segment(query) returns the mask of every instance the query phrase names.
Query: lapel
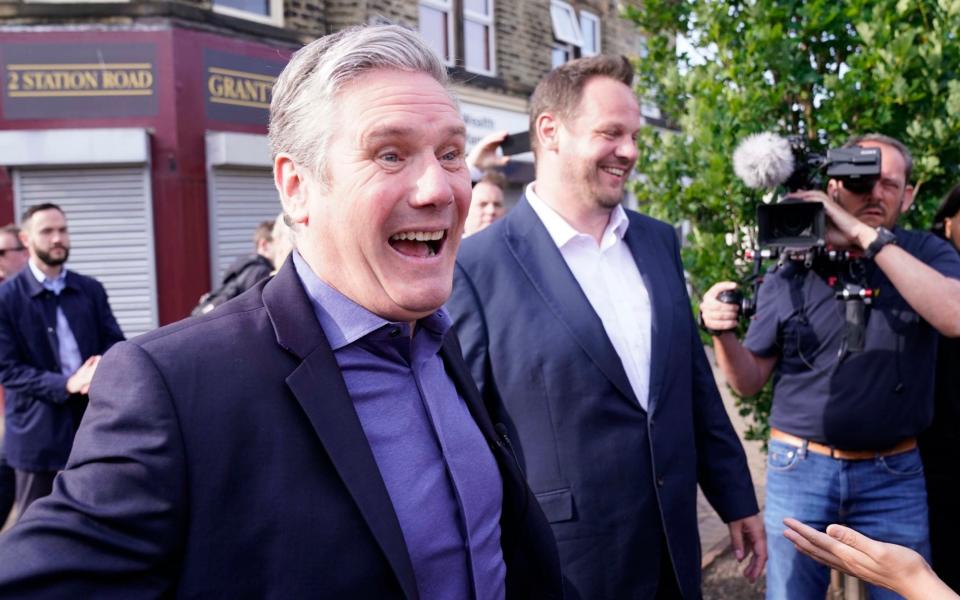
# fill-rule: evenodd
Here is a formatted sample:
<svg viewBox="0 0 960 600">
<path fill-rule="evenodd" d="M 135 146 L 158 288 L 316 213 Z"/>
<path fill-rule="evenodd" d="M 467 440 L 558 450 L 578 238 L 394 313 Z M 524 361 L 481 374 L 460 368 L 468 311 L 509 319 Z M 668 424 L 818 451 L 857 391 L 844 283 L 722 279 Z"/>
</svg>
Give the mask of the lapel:
<svg viewBox="0 0 960 600">
<path fill-rule="evenodd" d="M 639 409 L 639 404 L 630 385 L 622 364 L 603 328 L 602 322 L 590 304 L 548 232 L 524 197 L 504 220 L 503 234 L 507 246 L 522 270 L 546 304 L 599 369 L 616 388 Z"/>
<path fill-rule="evenodd" d="M 640 216 L 627 210 L 630 223 L 624 239 L 628 246 L 647 289 L 651 304 L 651 347 L 650 380 L 648 410 L 650 414 L 654 413 L 659 400 L 665 373 L 669 367 L 670 346 L 672 342 L 672 333 L 674 302 L 676 298 L 672 297 L 669 279 L 671 272 L 667 270 L 673 262 L 673 257 L 656 247 L 653 238 L 654 234 Z"/>
<path fill-rule="evenodd" d="M 454 330 L 449 330 L 446 335 L 440 351 L 447 372 L 467 406 L 470 413 L 487 442 L 496 445 L 498 438 L 492 420 L 493 415 L 484 405 L 479 392 L 468 368 L 462 357 L 462 352 Z"/>
<path fill-rule="evenodd" d="M 294 268 L 292 260 L 288 260 L 276 276 L 264 288 L 263 301 L 274 328 L 278 344 L 298 357 L 302 362 L 286 379 L 287 384 L 308 418 L 332 462 L 391 566 L 406 597 L 416 600 L 418 593 L 412 565 L 397 517 L 333 353 Z"/>
</svg>

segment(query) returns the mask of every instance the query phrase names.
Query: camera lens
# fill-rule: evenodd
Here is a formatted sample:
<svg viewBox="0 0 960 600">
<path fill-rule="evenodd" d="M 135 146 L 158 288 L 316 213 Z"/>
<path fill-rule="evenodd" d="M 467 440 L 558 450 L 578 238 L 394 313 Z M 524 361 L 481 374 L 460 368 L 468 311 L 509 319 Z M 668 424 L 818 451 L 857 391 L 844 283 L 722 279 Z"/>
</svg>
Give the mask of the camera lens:
<svg viewBox="0 0 960 600">
<path fill-rule="evenodd" d="M 784 205 L 779 215 L 779 221 L 777 228 L 779 237 L 799 237 L 809 235 L 812 224 L 811 220 L 812 214 L 805 205 L 797 205 Z"/>
</svg>

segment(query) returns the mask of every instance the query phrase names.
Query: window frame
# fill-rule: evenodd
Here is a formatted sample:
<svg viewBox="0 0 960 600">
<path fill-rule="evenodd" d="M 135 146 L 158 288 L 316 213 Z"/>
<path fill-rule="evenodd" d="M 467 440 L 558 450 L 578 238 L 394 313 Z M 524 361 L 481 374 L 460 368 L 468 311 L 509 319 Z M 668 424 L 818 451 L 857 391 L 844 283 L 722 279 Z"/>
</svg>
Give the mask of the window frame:
<svg viewBox="0 0 960 600">
<path fill-rule="evenodd" d="M 284 23 L 284 19 L 283 0 L 269 0 L 269 15 L 264 15 L 228 6 L 218 5 L 216 0 L 211 0 L 211 4 L 213 12 L 229 16 L 274 26 L 282 27 Z"/>
<path fill-rule="evenodd" d="M 554 39 L 559 42 L 567 43 L 579 48 L 583 45 L 582 33 L 580 29 L 580 24 L 578 16 L 573 6 L 564 0 L 551 0 L 550 5 L 550 15 Z M 564 28 L 560 26 L 560 19 L 564 16 L 568 17 L 570 26 L 574 31 L 574 37 L 569 37 L 560 34 Z"/>
<path fill-rule="evenodd" d="M 485 0 L 488 8 L 487 14 L 480 13 L 467 9 L 465 2 L 461 2 L 462 14 L 461 20 L 463 67 L 468 72 L 489 76 L 495 76 L 497 71 L 496 50 L 495 5 L 495 0 Z M 466 26 L 467 21 L 488 27 L 487 47 L 490 69 L 475 69 L 467 66 L 466 53 L 467 42 Z"/>
<path fill-rule="evenodd" d="M 581 32 L 581 37 L 584 43 L 580 46 L 581 56 L 596 56 L 602 53 L 602 42 L 601 21 L 598 15 L 586 10 L 581 10 L 579 23 Z M 588 51 L 585 47 L 586 42 L 586 38 L 583 34 L 584 26 L 583 28 L 584 21 L 592 22 L 592 28 L 595 33 L 594 39 L 595 47 Z"/>
<path fill-rule="evenodd" d="M 454 23 L 456 17 L 454 0 L 418 0 L 418 15 L 417 32 L 422 34 L 421 26 L 423 25 L 419 18 L 419 10 L 420 6 L 425 6 L 446 14 L 446 34 L 449 45 L 450 56 L 439 56 L 443 64 L 448 67 L 455 67 L 457 51 L 457 41 Z"/>
<path fill-rule="evenodd" d="M 572 60 L 576 57 L 575 49 L 576 47 L 570 43 L 554 40 L 554 42 L 551 46 L 551 68 L 555 68 Z M 567 60 L 558 64 L 554 62 L 554 51 L 562 51 L 568 54 Z"/>
</svg>

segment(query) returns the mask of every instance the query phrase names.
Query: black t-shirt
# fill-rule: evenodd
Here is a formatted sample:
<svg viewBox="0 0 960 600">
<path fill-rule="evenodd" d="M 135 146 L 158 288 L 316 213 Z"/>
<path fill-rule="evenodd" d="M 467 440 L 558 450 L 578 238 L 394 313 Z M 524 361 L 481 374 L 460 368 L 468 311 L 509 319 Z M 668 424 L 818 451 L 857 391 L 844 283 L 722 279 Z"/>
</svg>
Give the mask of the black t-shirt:
<svg viewBox="0 0 960 600">
<path fill-rule="evenodd" d="M 822 259 L 809 268 L 791 261 L 767 274 L 757 296 L 757 311 L 743 344 L 758 357 L 779 356 L 775 369 L 771 425 L 788 433 L 839 448 L 864 450 L 889 448 L 904 438 L 917 435 L 929 425 L 933 407 L 933 386 L 938 333 L 909 306 L 873 261 L 863 260 L 843 267 Z M 880 291 L 866 311 L 864 351 L 843 353 L 845 334 L 845 304 L 836 297 L 829 281 L 831 277 L 865 281 L 868 287 Z M 898 245 L 922 262 L 949 277 L 960 279 L 960 258 L 950 245 L 932 234 L 895 229 Z"/>
</svg>

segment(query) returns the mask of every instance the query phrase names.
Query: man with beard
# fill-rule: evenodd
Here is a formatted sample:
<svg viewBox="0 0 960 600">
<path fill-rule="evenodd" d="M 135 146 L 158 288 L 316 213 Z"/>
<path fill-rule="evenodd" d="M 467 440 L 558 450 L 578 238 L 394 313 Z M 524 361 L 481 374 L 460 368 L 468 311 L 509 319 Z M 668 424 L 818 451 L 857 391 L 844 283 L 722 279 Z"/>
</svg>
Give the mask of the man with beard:
<svg viewBox="0 0 960 600">
<path fill-rule="evenodd" d="M 755 394 L 774 376 L 764 516 L 771 558 L 766 581 L 767 599 L 823 599 L 829 583 L 829 569 L 796 551 L 795 540 L 784 538 L 784 518 L 792 517 L 822 531 L 831 523 L 841 523 L 880 541 L 906 546 L 931 559 L 924 473 L 915 437 L 931 423 L 938 335 L 960 337 L 960 259 L 947 242 L 925 232 L 905 230 L 897 225 L 899 216 L 912 206 L 915 189 L 911 184 L 912 158 L 904 143 L 879 133 L 853 137 L 846 145 L 880 151 L 881 171 L 873 186 L 863 193 L 846 189 L 841 180 L 830 179 L 826 191 L 810 190 L 790 194 L 802 200 L 822 202 L 829 223 L 827 240 L 833 248 L 851 252 L 851 260 L 839 262 L 820 255 L 811 262 L 785 260 L 765 275 L 757 296 L 757 310 L 742 344 L 737 338 L 738 308 L 719 300 L 719 293 L 737 287 L 732 281 L 715 284 L 706 293 L 701 307 L 704 326 L 713 334 L 717 360 L 733 390 L 744 396 Z M 852 285 L 873 292 L 856 325 L 837 289 L 850 290 Z M 880 599 L 901 597 L 873 586 L 869 597 Z"/>
<path fill-rule="evenodd" d="M 565 573 L 583 599 L 699 597 L 700 565 L 697 525 L 697 483 L 728 524 L 738 560 L 755 553 L 744 575 L 754 580 L 762 570 L 765 558 L 763 529 L 744 453 L 723 406 L 690 312 L 677 238 L 672 226 L 621 208 L 625 184 L 635 164 L 641 115 L 631 84 L 634 71 L 624 57 L 602 56 L 574 60 L 552 71 L 538 85 L 531 100 L 530 130 L 537 175 L 519 204 L 506 217 L 466 240 L 458 257 L 450 309 L 474 377 L 488 403 L 504 402 L 517 428 L 509 434 L 524 463 L 529 481 L 554 529 Z"/>
<path fill-rule="evenodd" d="M 124 337 L 112 313 L 103 286 L 94 279 L 67 270 L 64 265 L 69 255 L 70 245 L 65 214 L 57 205 L 48 203 L 29 207 L 23 215 L 20 239 L 29 252 L 28 266 L 0 287 L 0 380 L 6 392 L 4 449 L 7 461 L 16 473 L 15 508 L 19 517 L 33 501 L 50 493 L 55 475 L 65 466 L 76 431 L 87 404 L 87 391 L 101 354 Z"/>
</svg>

